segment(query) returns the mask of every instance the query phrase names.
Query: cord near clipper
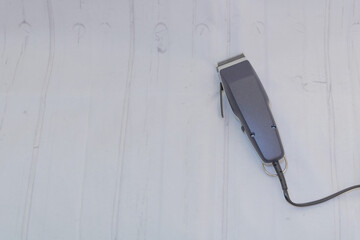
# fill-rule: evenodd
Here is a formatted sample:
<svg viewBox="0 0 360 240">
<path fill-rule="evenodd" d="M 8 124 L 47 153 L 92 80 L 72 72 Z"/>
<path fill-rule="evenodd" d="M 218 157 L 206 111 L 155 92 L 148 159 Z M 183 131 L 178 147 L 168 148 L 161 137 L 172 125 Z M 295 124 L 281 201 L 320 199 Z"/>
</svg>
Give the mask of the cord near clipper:
<svg viewBox="0 0 360 240">
<path fill-rule="evenodd" d="M 272 175 L 265 169 L 265 165 L 272 165 L 277 173 L 272 176 L 278 176 L 283 192 L 284 196 L 287 202 L 297 207 L 305 207 L 321 203 L 329 200 L 339 195 L 356 188 L 360 188 L 360 185 L 355 185 L 318 200 L 304 203 L 296 203 L 291 200 L 289 195 L 284 173 L 287 167 L 287 162 L 277 126 L 271 111 L 269 104 L 269 99 L 259 78 L 250 63 L 243 54 L 218 63 L 217 70 L 220 77 L 220 93 L 221 115 L 223 117 L 223 94 L 224 90 L 232 110 L 235 115 L 240 121 L 242 125 L 241 129 L 247 136 L 260 157 L 262 161 L 263 166 L 268 175 Z M 285 160 L 286 166 L 284 170 L 281 167 L 279 162 L 283 159 Z"/>
</svg>

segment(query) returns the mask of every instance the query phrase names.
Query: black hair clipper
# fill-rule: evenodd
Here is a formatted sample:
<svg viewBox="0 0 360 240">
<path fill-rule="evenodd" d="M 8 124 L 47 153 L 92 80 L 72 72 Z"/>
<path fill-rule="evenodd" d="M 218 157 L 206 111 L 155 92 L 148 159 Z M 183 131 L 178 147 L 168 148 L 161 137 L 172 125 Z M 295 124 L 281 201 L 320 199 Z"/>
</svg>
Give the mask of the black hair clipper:
<svg viewBox="0 0 360 240">
<path fill-rule="evenodd" d="M 247 135 L 262 160 L 266 163 L 271 163 L 279 160 L 284 157 L 284 152 L 278 130 L 270 109 L 268 97 L 255 71 L 248 60 L 245 58 L 244 53 L 240 55 L 219 63 L 217 67 L 221 80 L 220 87 L 221 114 L 223 115 L 222 93 L 224 89 L 233 112 L 242 123 L 242 129 Z"/>
<path fill-rule="evenodd" d="M 242 125 L 242 129 L 247 135 L 263 162 L 262 164 L 265 171 L 268 175 L 278 177 L 286 200 L 291 204 L 298 207 L 305 207 L 321 203 L 329 200 L 339 195 L 356 188 L 360 188 L 360 185 L 355 185 L 342 190 L 321 199 L 309 202 L 301 203 L 296 203 L 291 200 L 289 195 L 284 173 L 286 169 L 287 162 L 284 156 L 284 152 L 278 130 L 270 109 L 268 97 L 255 71 L 243 54 L 219 63 L 217 67 L 220 77 L 220 92 L 221 114 L 223 117 L 223 111 L 222 92 L 225 91 L 227 97 L 233 112 L 240 121 Z M 276 174 L 271 174 L 265 169 L 265 165 L 271 165 L 274 167 Z M 281 167 L 279 161 L 284 158 L 286 165 L 284 171 Z"/>
</svg>

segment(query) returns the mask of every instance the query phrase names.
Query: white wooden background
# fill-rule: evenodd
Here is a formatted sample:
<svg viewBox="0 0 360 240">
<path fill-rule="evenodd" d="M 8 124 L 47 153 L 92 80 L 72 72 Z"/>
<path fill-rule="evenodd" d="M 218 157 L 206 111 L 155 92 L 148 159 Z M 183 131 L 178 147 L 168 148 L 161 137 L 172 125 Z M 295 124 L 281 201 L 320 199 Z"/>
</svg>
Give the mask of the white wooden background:
<svg viewBox="0 0 360 240">
<path fill-rule="evenodd" d="M 289 169 L 286 175 L 291 195 L 295 201 L 306 201 L 321 197 L 341 188 L 360 182 L 360 1 L 310 0 L 304 1 L 288 0 L 261 1 L 255 0 L 77 0 L 0 0 L 0 240 L 111 239 L 152 239 L 156 240 L 217 239 L 360 239 L 360 191 L 355 191 L 321 205 L 307 208 L 295 208 L 284 201 L 278 179 L 264 175 L 258 157 L 226 104 L 225 119 L 220 118 L 217 74 L 215 68 L 217 62 L 244 52 L 258 73 L 270 98 L 289 163 Z"/>
</svg>

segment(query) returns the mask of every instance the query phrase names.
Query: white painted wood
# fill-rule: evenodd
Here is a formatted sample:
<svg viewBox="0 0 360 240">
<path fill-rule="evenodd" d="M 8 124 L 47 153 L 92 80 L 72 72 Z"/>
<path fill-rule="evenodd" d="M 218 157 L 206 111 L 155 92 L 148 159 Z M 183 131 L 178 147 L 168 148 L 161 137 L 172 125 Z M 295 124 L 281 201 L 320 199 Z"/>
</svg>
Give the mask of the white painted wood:
<svg viewBox="0 0 360 240">
<path fill-rule="evenodd" d="M 319 198 L 341 188 L 360 182 L 360 107 L 360 1 L 265 1 L 235 0 L 218 1 L 194 0 L 174 1 L 56 0 L 1 0 L 0 8 L 0 239 L 173 239 L 360 239 L 360 191 L 354 191 L 324 204 L 308 208 L 294 208 L 285 202 L 277 179 L 269 177 L 262 172 L 259 158 L 243 134 L 227 103 L 225 107 L 225 119 L 221 119 L 219 111 L 218 79 L 215 68 L 217 62 L 244 52 L 257 71 L 269 96 L 289 162 L 289 169 L 286 175 L 292 197 L 299 202 Z"/>
</svg>

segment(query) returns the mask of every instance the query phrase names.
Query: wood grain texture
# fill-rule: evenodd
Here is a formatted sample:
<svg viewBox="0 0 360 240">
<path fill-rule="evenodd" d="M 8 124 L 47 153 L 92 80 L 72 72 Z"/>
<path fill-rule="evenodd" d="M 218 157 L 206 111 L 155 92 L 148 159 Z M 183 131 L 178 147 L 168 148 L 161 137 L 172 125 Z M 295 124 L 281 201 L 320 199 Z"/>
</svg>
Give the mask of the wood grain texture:
<svg viewBox="0 0 360 240">
<path fill-rule="evenodd" d="M 277 179 L 269 177 L 262 172 L 259 158 L 235 119 L 226 100 L 224 120 L 220 117 L 218 78 L 215 68 L 217 62 L 244 52 L 256 70 L 269 96 L 289 162 L 289 169 L 286 175 L 291 195 L 298 202 L 311 200 L 360 182 L 360 94 L 360 0 L 283 1 L 217 0 L 152 1 L 124 0 L 62 0 L 2 0 L 0 4 L 0 155 L 0 239 L 15 240 L 66 239 L 152 239 L 260 239 L 360 239 L 360 191 L 354 191 L 324 204 L 308 208 L 294 208 L 285 202 Z"/>
</svg>

